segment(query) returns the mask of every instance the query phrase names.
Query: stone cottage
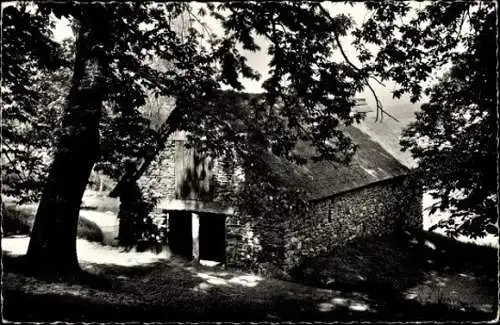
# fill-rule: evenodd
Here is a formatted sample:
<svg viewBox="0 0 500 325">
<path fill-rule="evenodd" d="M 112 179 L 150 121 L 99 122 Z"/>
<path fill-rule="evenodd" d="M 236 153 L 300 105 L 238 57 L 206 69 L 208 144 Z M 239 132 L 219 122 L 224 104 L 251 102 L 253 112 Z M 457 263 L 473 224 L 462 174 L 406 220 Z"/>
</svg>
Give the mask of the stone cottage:
<svg viewBox="0 0 500 325">
<path fill-rule="evenodd" d="M 214 160 L 201 157 L 192 150 L 185 147 L 185 136 L 180 133 L 175 134 L 168 143 L 163 177 L 167 177 L 167 194 L 157 207 L 168 217 L 168 245 L 171 252 L 196 260 L 207 260 L 219 262 L 225 265 L 272 273 L 289 271 L 306 257 L 311 257 L 327 251 L 334 245 L 341 245 L 347 241 L 357 237 L 383 235 L 399 231 L 419 229 L 422 225 L 421 204 L 421 191 L 411 184 L 407 176 L 409 170 L 367 135 L 352 125 L 343 129 L 359 147 L 350 165 L 341 165 L 328 161 L 309 161 L 304 165 L 296 165 L 269 153 L 265 159 L 269 168 L 287 185 L 303 189 L 307 196 L 310 208 L 306 215 L 280 215 L 266 219 L 254 219 L 242 216 L 235 207 L 223 203 L 222 196 L 231 194 L 246 177 L 237 163 L 222 159 Z M 298 142 L 296 150 L 306 157 L 312 155 L 312 147 L 306 142 Z"/>
</svg>

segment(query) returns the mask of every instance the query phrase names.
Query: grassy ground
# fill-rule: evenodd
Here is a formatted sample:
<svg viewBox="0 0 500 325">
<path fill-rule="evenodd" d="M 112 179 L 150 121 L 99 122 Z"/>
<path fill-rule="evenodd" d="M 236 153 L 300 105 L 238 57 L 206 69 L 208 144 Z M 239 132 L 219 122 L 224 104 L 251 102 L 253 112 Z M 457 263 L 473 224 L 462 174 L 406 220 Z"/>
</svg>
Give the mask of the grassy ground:
<svg viewBox="0 0 500 325">
<path fill-rule="evenodd" d="M 424 303 L 441 303 L 460 308 L 481 310 L 487 312 L 493 312 L 497 303 L 498 284 L 497 279 L 498 266 L 497 262 L 498 250 L 492 247 L 463 243 L 432 233 L 422 232 L 414 235 L 403 235 L 398 238 L 391 237 L 360 239 L 352 241 L 348 245 L 334 249 L 328 254 L 307 260 L 300 266 L 294 270 L 294 279 L 299 282 L 324 288 L 347 290 L 357 290 L 365 292 L 376 299 L 380 295 L 394 299 L 409 299 Z"/>
<path fill-rule="evenodd" d="M 100 192 L 87 189 L 84 194 L 82 201 L 82 206 L 81 204 L 82 209 L 93 210 L 103 212 L 109 212 L 118 213 L 120 201 L 116 198 L 112 198 L 108 196 L 108 192 Z"/>
<path fill-rule="evenodd" d="M 30 233 L 33 225 L 37 207 L 36 204 L 23 205 L 19 206 L 12 202 L 5 202 L 5 209 L 2 213 L 2 223 L 3 237 L 6 237 L 14 235 L 26 235 Z M 78 238 L 82 238 L 89 241 L 102 243 L 104 240 L 104 235 L 100 227 L 94 222 L 82 216 L 79 218 L 77 234 Z"/>
<path fill-rule="evenodd" d="M 78 240 L 78 254 L 82 267 L 89 276 L 84 281 L 68 282 L 49 281 L 26 275 L 23 269 L 22 255 L 27 247 L 27 241 L 22 238 L 11 238 L 2 243 L 4 254 L 4 317 L 9 320 L 26 321 L 263 321 L 282 321 L 393 320 L 400 321 L 423 320 L 486 320 L 494 318 L 497 292 L 488 292 L 488 288 L 496 289 L 494 272 L 491 268 L 492 251 L 478 251 L 468 246 L 455 246 L 438 238 L 421 237 L 405 250 L 398 244 L 387 239 L 360 241 L 343 251 L 338 251 L 330 260 L 318 258 L 308 263 L 314 269 L 301 281 L 317 278 L 308 285 L 264 278 L 238 271 L 194 266 L 188 262 L 165 255 L 156 255 L 152 253 L 122 252 L 114 248 Z M 469 290 L 466 294 L 479 296 L 478 292 L 483 290 L 489 307 L 481 309 L 473 304 L 453 304 L 450 300 L 425 301 L 412 297 L 410 289 L 426 285 L 429 279 L 451 278 L 455 275 L 454 281 Z M 331 278 L 331 274 L 335 274 L 335 282 L 323 281 Z M 475 276 L 473 281 L 459 275 Z M 462 255 L 467 257 L 468 264 L 463 263 Z M 473 283 L 477 290 L 473 292 L 469 289 Z M 422 297 L 426 292 L 415 291 Z"/>
<path fill-rule="evenodd" d="M 117 218 L 120 203 L 119 199 L 109 197 L 107 192 L 100 192 L 91 190 L 87 190 L 84 195 L 82 202 L 80 213 L 80 216 L 97 224 L 103 233 L 103 244 L 108 245 L 117 245 L 116 238 L 118 235 L 118 230 L 119 222 Z"/>
<path fill-rule="evenodd" d="M 84 239 L 101 243 L 107 245 L 115 245 L 118 232 L 118 221 L 117 216 L 119 208 L 119 200 L 108 196 L 106 192 L 98 192 L 87 189 L 82 200 L 78 230 L 78 237 Z M 15 200 L 7 198 L 5 203 L 6 207 L 2 221 L 3 231 L 4 236 L 19 235 L 25 235 L 30 233 L 34 220 L 38 204 L 36 203 L 17 205 Z"/>
</svg>

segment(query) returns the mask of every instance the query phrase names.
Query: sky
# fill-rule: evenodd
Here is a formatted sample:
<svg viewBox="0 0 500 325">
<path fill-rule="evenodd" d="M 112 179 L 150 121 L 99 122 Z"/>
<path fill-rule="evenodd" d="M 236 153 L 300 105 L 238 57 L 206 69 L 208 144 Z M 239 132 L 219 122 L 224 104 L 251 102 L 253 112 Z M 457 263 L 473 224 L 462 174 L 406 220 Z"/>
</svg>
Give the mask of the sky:
<svg viewBox="0 0 500 325">
<path fill-rule="evenodd" d="M 262 81 L 266 79 L 268 75 L 268 65 L 270 58 L 266 53 L 267 41 L 263 36 L 257 36 L 256 42 L 262 49 L 257 52 L 253 52 L 242 50 L 247 59 L 250 66 L 260 73 L 262 77 L 260 81 L 256 81 L 243 78 L 242 82 L 247 92 L 257 93 L 263 91 L 260 85 Z M 385 87 L 377 83 L 372 81 L 371 85 L 385 108 L 389 108 L 395 106 L 420 106 L 417 104 L 411 104 L 408 96 L 404 96 L 400 99 L 393 99 L 391 91 L 393 90 L 394 84 L 390 82 L 385 83 Z M 341 3 L 323 2 L 323 6 L 333 14 L 343 13 L 351 16 L 354 20 L 356 24 L 362 23 L 366 17 L 367 13 L 363 3 L 355 3 L 352 5 L 348 5 Z M 69 23 L 65 18 L 57 22 L 54 32 L 54 37 L 59 41 L 65 38 L 73 36 Z M 354 63 L 358 63 L 355 57 L 353 48 L 351 45 L 352 37 L 344 36 L 341 41 L 346 53 Z M 212 18 L 206 16 L 204 18 L 208 28 L 216 34 L 221 34 L 223 31 L 219 23 Z M 368 105 L 372 109 L 376 106 L 374 97 L 367 88 L 363 93 L 359 94 L 359 97 L 365 98 Z M 192 3 L 195 7 L 202 5 L 199 3 Z M 339 59 L 342 59 L 338 52 Z"/>
</svg>

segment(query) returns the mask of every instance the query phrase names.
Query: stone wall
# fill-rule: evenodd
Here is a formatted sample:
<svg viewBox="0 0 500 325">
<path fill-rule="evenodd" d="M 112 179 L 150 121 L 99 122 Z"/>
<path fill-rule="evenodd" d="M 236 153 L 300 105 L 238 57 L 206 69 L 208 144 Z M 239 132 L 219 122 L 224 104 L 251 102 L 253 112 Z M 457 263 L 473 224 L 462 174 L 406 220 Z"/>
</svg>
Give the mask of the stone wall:
<svg viewBox="0 0 500 325">
<path fill-rule="evenodd" d="M 163 163 L 161 171 L 161 177 L 165 179 L 164 183 L 165 185 L 164 192 L 170 200 L 175 198 L 175 160 L 173 159 L 175 152 L 175 144 L 172 140 L 166 144 L 166 145 Z"/>
<path fill-rule="evenodd" d="M 229 202 L 240 184 L 244 181 L 245 177 L 244 173 L 240 165 L 226 157 L 221 157 L 223 158 L 213 160 L 212 175 L 214 190 L 214 196 L 213 200 L 217 202 Z"/>
<path fill-rule="evenodd" d="M 422 227 L 422 195 L 420 190 L 410 184 L 404 177 L 374 184 L 312 203 L 312 210 L 307 216 L 291 218 L 285 222 L 285 269 L 289 270 L 300 263 L 304 257 L 313 257 L 328 251 L 333 246 L 340 245 L 354 238 L 372 235 L 382 235 L 401 231 L 418 229 Z"/>
<path fill-rule="evenodd" d="M 265 275 L 275 275 L 284 269 L 284 247 L 285 249 L 283 224 L 261 220 L 257 220 L 239 215 L 234 215 L 226 217 L 226 264 L 231 267 L 234 267 Z"/>
<path fill-rule="evenodd" d="M 158 199 L 168 198 L 169 199 L 175 199 L 175 162 L 174 158 L 175 148 L 175 144 L 173 141 L 169 141 L 161 152 L 150 165 L 143 176 L 139 180 L 139 184 L 143 190 L 144 194 L 149 196 L 153 196 Z"/>
</svg>

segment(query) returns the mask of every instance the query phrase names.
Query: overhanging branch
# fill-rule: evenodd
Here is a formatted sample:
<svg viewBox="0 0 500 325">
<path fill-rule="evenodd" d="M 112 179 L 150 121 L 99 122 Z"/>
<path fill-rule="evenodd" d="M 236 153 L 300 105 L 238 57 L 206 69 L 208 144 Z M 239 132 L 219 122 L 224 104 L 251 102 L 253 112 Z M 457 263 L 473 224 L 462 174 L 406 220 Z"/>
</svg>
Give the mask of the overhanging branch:
<svg viewBox="0 0 500 325">
<path fill-rule="evenodd" d="M 375 99 L 376 103 L 376 116 L 375 121 L 379 121 L 379 111 L 380 113 L 380 119 L 382 122 L 384 114 L 390 117 L 398 122 L 400 121 L 384 110 L 382 104 L 377 96 L 375 91 L 368 81 L 368 77 L 374 80 L 380 84 L 385 87 L 385 85 L 380 81 L 373 76 L 362 76 L 365 85 L 369 88 L 373 95 Z M 335 31 L 332 30 L 336 43 L 336 44 L 339 49 L 342 56 L 346 62 L 348 64 L 354 69 L 360 73 L 363 73 L 362 69 L 353 64 L 350 60 L 345 52 L 338 35 Z M 333 19 L 330 15 L 328 11 L 319 3 L 315 5 L 324 15 L 331 23 L 334 23 Z"/>
<path fill-rule="evenodd" d="M 120 189 L 125 182 L 136 182 L 144 173 L 151 164 L 160 151 L 164 149 L 169 136 L 177 129 L 178 123 L 178 118 L 176 109 L 174 108 L 170 115 L 160 127 L 158 133 L 158 140 L 155 145 L 142 159 L 142 161 L 138 162 L 136 165 L 137 170 L 132 174 L 126 173 L 119 179 L 117 184 L 109 194 L 110 197 L 115 197 L 119 196 Z"/>
<path fill-rule="evenodd" d="M 189 7 L 186 8 L 188 9 L 186 9 L 189 14 L 204 30 L 207 34 L 211 41 L 214 41 L 211 31 L 207 28 L 206 24 L 202 22 L 194 15 Z"/>
</svg>

